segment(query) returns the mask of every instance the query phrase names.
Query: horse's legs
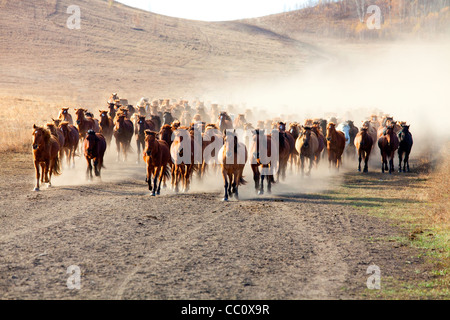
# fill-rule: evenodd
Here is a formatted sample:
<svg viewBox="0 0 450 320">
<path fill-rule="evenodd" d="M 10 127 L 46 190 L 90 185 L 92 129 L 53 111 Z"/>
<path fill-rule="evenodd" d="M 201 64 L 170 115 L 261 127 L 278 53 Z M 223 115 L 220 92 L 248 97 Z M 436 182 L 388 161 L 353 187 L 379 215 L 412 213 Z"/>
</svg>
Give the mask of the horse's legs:
<svg viewBox="0 0 450 320">
<path fill-rule="evenodd" d="M 152 196 L 155 196 L 156 194 L 158 184 L 157 183 L 159 176 L 161 167 L 157 166 L 155 171 L 153 181 L 153 185 Z"/>
<path fill-rule="evenodd" d="M 253 172 L 253 178 L 255 185 L 255 190 L 258 190 L 259 188 L 260 183 L 259 185 L 260 174 L 259 172 L 258 165 L 253 164 L 252 163 L 251 168 Z"/>
<path fill-rule="evenodd" d="M 260 174 L 260 181 L 261 179 L 260 185 L 260 189 L 258 194 L 261 195 L 265 194 L 264 193 L 264 179 L 265 175 L 264 174 Z"/>
<path fill-rule="evenodd" d="M 39 191 L 39 187 L 40 187 L 39 183 L 40 175 L 39 163 L 38 161 L 34 161 L 35 171 L 36 181 L 36 185 L 34 189 L 34 191 Z"/>
<path fill-rule="evenodd" d="M 303 178 L 304 174 L 304 166 L 305 158 L 303 154 L 300 156 L 301 160 L 301 175 Z"/>
<path fill-rule="evenodd" d="M 96 177 L 99 177 L 100 175 L 100 169 L 99 171 L 100 166 L 98 158 L 95 158 L 94 161 L 94 172 Z"/>
<path fill-rule="evenodd" d="M 228 186 L 229 186 L 227 174 L 225 169 L 223 167 L 222 170 L 222 174 L 224 181 L 224 196 L 223 201 L 228 201 Z"/>
<path fill-rule="evenodd" d="M 370 150 L 367 152 L 365 152 L 364 157 L 365 164 L 364 167 L 364 172 L 367 173 L 368 171 L 368 164 L 369 160 Z"/>
<path fill-rule="evenodd" d="M 187 165 L 186 166 L 185 176 L 184 180 L 185 180 L 184 192 L 188 192 L 190 187 L 190 179 L 191 173 L 193 170 L 193 165 L 195 164 L 189 164 Z"/>
<path fill-rule="evenodd" d="M 87 158 L 86 157 L 87 163 L 86 178 L 87 180 L 91 179 L 91 181 L 93 177 L 92 174 L 92 167 L 91 160 Z"/>
<path fill-rule="evenodd" d="M 49 182 L 49 174 L 50 160 L 46 160 L 48 161 L 45 161 L 44 174 L 44 182 L 47 183 Z"/>
<path fill-rule="evenodd" d="M 314 164 L 315 160 L 315 155 L 313 155 L 310 157 L 309 166 L 309 170 L 307 174 L 307 176 L 310 176 L 312 168 Z"/>
<path fill-rule="evenodd" d="M 270 195 L 271 192 L 271 186 L 273 179 L 273 175 L 269 175 L 268 177 L 267 175 L 267 190 Z"/>
<path fill-rule="evenodd" d="M 402 172 L 402 166 L 403 150 L 402 152 L 399 148 L 398 152 L 399 162 L 399 167 L 398 172 Z M 406 156 L 405 158 L 405 165 L 406 163 Z"/>
<path fill-rule="evenodd" d="M 121 149 L 120 145 L 121 145 L 120 141 L 117 139 L 116 140 L 117 157 L 117 160 L 115 161 L 119 162 L 120 160 L 120 153 Z"/>
<path fill-rule="evenodd" d="M 410 173 L 408 172 L 410 172 L 409 161 L 409 157 L 410 151 L 406 151 L 405 154 L 404 162 L 404 166 L 407 166 L 406 167 L 406 172 Z M 405 167 L 404 168 L 403 172 L 404 171 L 405 173 Z"/>
<path fill-rule="evenodd" d="M 153 166 L 150 166 L 148 163 L 147 166 L 147 176 L 146 180 L 148 184 L 148 187 L 149 191 L 152 191 L 152 176 Z"/>
<path fill-rule="evenodd" d="M 141 145 L 141 143 L 139 139 L 136 140 L 137 150 L 137 164 L 141 163 L 140 162 Z"/>
<path fill-rule="evenodd" d="M 163 178 L 165 175 L 164 176 L 165 167 L 161 167 L 160 169 L 159 180 L 158 188 L 156 194 L 159 195 L 160 195 L 161 185 L 161 181 L 162 183 Z M 155 187 L 156 189 L 156 186 Z"/>
</svg>

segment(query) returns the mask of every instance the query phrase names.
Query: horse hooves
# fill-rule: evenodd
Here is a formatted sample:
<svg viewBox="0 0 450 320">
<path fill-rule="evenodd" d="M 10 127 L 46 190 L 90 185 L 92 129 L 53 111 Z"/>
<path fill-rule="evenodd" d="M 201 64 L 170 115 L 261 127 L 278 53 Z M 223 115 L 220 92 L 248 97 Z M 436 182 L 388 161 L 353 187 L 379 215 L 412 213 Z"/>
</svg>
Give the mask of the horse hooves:
<svg viewBox="0 0 450 320">
<path fill-rule="evenodd" d="M 156 194 L 154 191 L 152 194 L 151 192 L 151 196 L 154 196 L 152 197 L 156 196 Z"/>
<path fill-rule="evenodd" d="M 157 194 L 155 195 L 160 195 L 160 191 L 159 191 L 155 193 Z"/>
<path fill-rule="evenodd" d="M 223 198 L 222 201 L 224 202 L 228 202 L 228 198 Z"/>
<path fill-rule="evenodd" d="M 35 191 L 40 191 L 40 189 L 36 187 L 32 190 Z"/>
<path fill-rule="evenodd" d="M 263 195 L 264 193 L 264 191 L 260 190 L 258 193 L 258 195 Z"/>
</svg>

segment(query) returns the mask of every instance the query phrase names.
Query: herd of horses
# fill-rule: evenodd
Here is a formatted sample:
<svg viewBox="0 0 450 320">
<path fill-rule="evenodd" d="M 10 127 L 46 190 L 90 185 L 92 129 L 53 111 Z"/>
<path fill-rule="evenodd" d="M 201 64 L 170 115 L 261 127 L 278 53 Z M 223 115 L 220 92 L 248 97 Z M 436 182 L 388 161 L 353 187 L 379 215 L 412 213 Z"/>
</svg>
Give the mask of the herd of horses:
<svg viewBox="0 0 450 320">
<path fill-rule="evenodd" d="M 358 171 L 368 172 L 369 159 L 378 144 L 382 161 L 382 172 L 394 172 L 394 156 L 398 152 L 399 162 L 399 172 L 409 172 L 409 156 L 414 141 L 406 123 L 396 121 L 391 117 L 373 115 L 358 128 L 351 120 L 339 122 L 334 116 L 330 119 L 306 119 L 303 125 L 298 122 L 285 122 L 278 118 L 263 121 L 254 116 L 250 110 L 234 117 L 232 105 L 223 112 L 216 103 L 206 107 L 203 102 L 195 101 L 196 107 L 191 107 L 187 100 L 156 99 L 150 103 L 148 99 L 142 98 L 135 107 L 128 104 L 126 99 L 119 99 L 118 94 L 112 94 L 107 103 L 107 108 L 99 110 L 99 118 L 84 108 L 73 109 L 73 117 L 68 108 L 62 108 L 57 118 L 43 126 L 33 126 L 33 154 L 36 173 L 36 192 L 40 187 L 40 182 L 51 186 L 51 176 L 61 174 L 61 166 L 64 159 L 68 167 L 74 167 L 76 153 L 82 153 L 87 162 L 86 179 L 93 179 L 93 173 L 100 178 L 105 154 L 114 139 L 117 152 L 117 161 L 126 161 L 129 154 L 133 152 L 132 141 L 134 136 L 136 143 L 138 164 L 142 158 L 146 165 L 146 181 L 153 196 L 161 194 L 161 184 L 166 187 L 169 180 L 174 191 L 188 191 L 194 172 L 202 179 L 208 169 L 222 172 L 224 186 L 224 200 L 228 200 L 230 196 L 239 197 L 239 186 L 246 184 L 243 174 L 246 163 L 251 165 L 256 192 L 264 195 L 264 179 L 270 194 L 272 184 L 285 179 L 288 166 L 294 172 L 310 175 L 313 167 L 317 168 L 321 159 L 328 158 L 329 168 L 340 169 L 343 157 L 358 157 Z"/>
</svg>

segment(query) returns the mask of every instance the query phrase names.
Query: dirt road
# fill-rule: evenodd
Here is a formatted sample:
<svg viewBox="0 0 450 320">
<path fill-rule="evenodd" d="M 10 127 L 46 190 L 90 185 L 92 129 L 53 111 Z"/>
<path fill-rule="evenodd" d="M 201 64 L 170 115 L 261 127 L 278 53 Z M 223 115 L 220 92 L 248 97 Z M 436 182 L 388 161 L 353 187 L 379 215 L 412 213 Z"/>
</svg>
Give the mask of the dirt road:
<svg viewBox="0 0 450 320">
<path fill-rule="evenodd" d="M 282 183 L 274 187 L 274 194 L 260 197 L 254 195 L 252 183 L 243 188 L 241 201 L 221 202 L 221 179 L 209 178 L 217 184 L 197 185 L 191 193 L 176 195 L 165 189 L 160 197 L 151 197 L 144 181 L 144 165 L 131 162 L 124 164 L 109 163 L 103 173 L 103 182 L 85 184 L 83 165 L 79 159 L 77 170 L 66 170 L 61 177 L 54 179 L 54 187 L 33 193 L 33 171 L 29 154 L 2 154 L 2 177 L 0 208 L 0 298 L 7 299 L 322 299 L 360 298 L 366 290 L 367 268 L 373 264 L 379 266 L 383 276 L 396 277 L 405 272 L 405 259 L 411 255 L 410 249 L 403 247 L 394 248 L 388 241 L 369 241 L 369 239 L 385 239 L 396 236 L 401 231 L 382 220 L 365 216 L 350 208 L 321 196 L 321 192 L 330 192 L 341 183 L 339 176 L 330 177 L 323 175 L 299 183 L 297 188 Z M 81 271 L 81 290 L 67 288 L 67 267 L 77 265 Z M 210 192 L 200 192 L 203 187 Z"/>
</svg>

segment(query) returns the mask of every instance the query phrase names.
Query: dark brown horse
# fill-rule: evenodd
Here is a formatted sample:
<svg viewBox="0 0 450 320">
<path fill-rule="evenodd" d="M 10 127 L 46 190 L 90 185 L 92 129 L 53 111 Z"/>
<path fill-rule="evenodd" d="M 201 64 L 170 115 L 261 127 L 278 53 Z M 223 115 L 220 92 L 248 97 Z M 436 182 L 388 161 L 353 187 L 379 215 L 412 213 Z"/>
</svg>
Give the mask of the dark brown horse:
<svg viewBox="0 0 450 320">
<path fill-rule="evenodd" d="M 357 150 L 358 156 L 359 165 L 358 166 L 358 171 L 361 172 L 361 162 L 363 158 L 365 163 L 364 167 L 363 172 L 368 172 L 368 164 L 373 145 L 373 141 L 372 137 L 369 133 L 369 127 L 365 126 L 361 128 L 361 129 L 357 134 L 354 140 L 354 143 Z"/>
<path fill-rule="evenodd" d="M 335 123 L 331 122 L 327 126 L 327 148 L 329 164 L 330 169 L 332 165 L 338 170 L 340 169 L 342 159 L 342 155 L 345 148 L 346 140 L 344 133 L 336 130 Z"/>
<path fill-rule="evenodd" d="M 222 134 L 225 130 L 229 129 L 233 129 L 233 123 L 231 118 L 228 114 L 227 112 L 221 112 L 218 117 L 217 126 Z"/>
<path fill-rule="evenodd" d="M 267 135 L 264 133 L 265 129 L 257 129 L 253 131 L 253 138 L 252 143 L 250 148 L 251 162 L 251 166 L 253 173 L 253 177 L 255 184 L 255 188 L 258 192 L 259 196 L 260 195 L 264 194 L 264 180 L 267 175 L 267 185 L 268 193 L 271 193 L 271 186 L 275 183 L 274 176 L 274 168 L 276 165 L 271 161 L 272 155 L 272 146 L 271 135 Z M 262 171 L 260 173 L 260 167 Z"/>
<path fill-rule="evenodd" d="M 93 169 L 91 161 L 93 161 L 95 176 L 97 177 L 101 177 L 101 169 L 104 168 L 103 163 L 104 154 L 106 150 L 107 146 L 106 140 L 103 135 L 92 130 L 89 130 L 86 137 L 84 141 L 84 153 L 87 164 L 86 179 L 93 180 L 92 169 Z"/>
<path fill-rule="evenodd" d="M 413 140 L 412 135 L 409 130 L 410 126 L 408 125 L 402 124 L 402 130 L 398 133 L 399 145 L 398 153 L 399 159 L 399 172 L 402 172 L 402 162 L 403 156 L 404 154 L 403 171 L 404 172 L 410 172 L 409 163 L 409 157 L 413 144 Z"/>
<path fill-rule="evenodd" d="M 224 139 L 224 144 L 218 152 L 218 158 L 219 158 L 222 170 L 222 175 L 224 182 L 224 196 L 223 201 L 228 201 L 228 196 L 234 194 L 235 198 L 239 200 L 239 185 L 245 185 L 246 183 L 243 176 L 243 171 L 248 158 L 247 148 L 246 148 L 245 144 L 239 142 L 236 132 L 227 132 Z"/>
<path fill-rule="evenodd" d="M 123 161 L 127 161 L 127 155 L 130 149 L 131 145 L 131 141 L 134 131 L 133 124 L 131 120 L 127 119 L 125 114 L 119 113 L 116 117 L 113 134 L 115 138 L 117 150 L 117 161 L 120 161 L 120 154 L 122 151 L 123 157 Z"/>
<path fill-rule="evenodd" d="M 146 120 L 146 116 L 142 116 L 138 116 L 135 126 L 135 134 L 137 150 L 138 157 L 137 162 L 138 163 L 140 162 L 141 152 L 141 146 L 143 151 L 145 144 L 145 131 L 148 130 L 152 131 L 156 131 L 156 127 L 155 123 L 151 120 Z"/>
<path fill-rule="evenodd" d="M 114 124 L 112 119 L 108 114 L 108 110 L 99 110 L 100 116 L 100 120 L 99 124 L 100 128 L 100 133 L 102 133 L 106 140 L 108 146 L 112 145 L 111 144 L 114 128 Z"/>
<path fill-rule="evenodd" d="M 388 169 L 390 174 L 394 171 L 394 160 L 395 152 L 399 146 L 399 141 L 397 136 L 394 131 L 395 129 L 393 123 L 386 128 L 385 134 L 381 136 L 378 140 L 378 145 L 380 149 L 381 153 L 382 161 L 382 174 Z M 389 160 L 389 169 L 388 166 L 388 158 Z"/>
<path fill-rule="evenodd" d="M 164 176 L 168 177 L 170 174 L 168 165 L 170 160 L 170 152 L 168 144 L 164 141 L 157 139 L 157 132 L 146 130 L 145 133 L 145 146 L 143 154 L 143 158 L 146 164 L 146 181 L 148 185 L 149 190 L 152 191 L 152 196 L 159 195 L 160 194 L 161 182 Z M 153 188 L 152 185 L 152 176 L 153 178 Z M 159 184 L 157 183 L 159 178 Z"/>
<path fill-rule="evenodd" d="M 295 142 L 289 132 L 286 132 L 286 124 L 282 122 L 276 122 L 277 129 L 273 131 L 272 135 L 277 133 L 278 137 L 278 146 L 279 164 L 276 181 L 278 182 L 281 175 L 281 179 L 284 180 L 286 176 L 286 171 L 289 159 L 292 153 L 296 153 L 295 146 Z"/>
<path fill-rule="evenodd" d="M 39 191 L 40 187 L 39 182 L 48 183 L 49 188 L 51 185 L 51 178 L 53 174 L 58 175 L 60 174 L 60 166 L 59 155 L 60 145 L 56 138 L 47 129 L 33 125 L 33 140 L 32 144 L 34 165 L 36 174 L 36 185 L 33 191 Z M 40 167 L 43 171 L 41 176 Z"/>
<path fill-rule="evenodd" d="M 64 136 L 61 130 L 56 126 L 54 122 L 50 122 L 46 124 L 47 129 L 51 132 L 51 134 L 58 140 L 60 147 L 60 161 L 62 159 L 62 155 L 63 155 L 62 151 L 64 144 L 65 141 Z"/>
<path fill-rule="evenodd" d="M 78 129 L 74 126 L 69 124 L 69 122 L 64 121 L 59 124 L 59 128 L 60 128 L 64 136 L 64 142 L 63 151 L 67 160 L 68 167 L 70 167 L 72 161 L 72 167 L 75 167 L 74 158 L 75 160 L 75 154 L 78 147 L 79 141 L 79 134 Z"/>
<path fill-rule="evenodd" d="M 315 159 L 316 169 L 318 166 L 321 158 L 321 154 L 326 148 L 327 141 L 325 137 L 322 133 L 319 122 L 314 122 L 312 128 L 312 132 L 316 135 L 318 142 L 318 147 L 316 152 Z"/>
</svg>

